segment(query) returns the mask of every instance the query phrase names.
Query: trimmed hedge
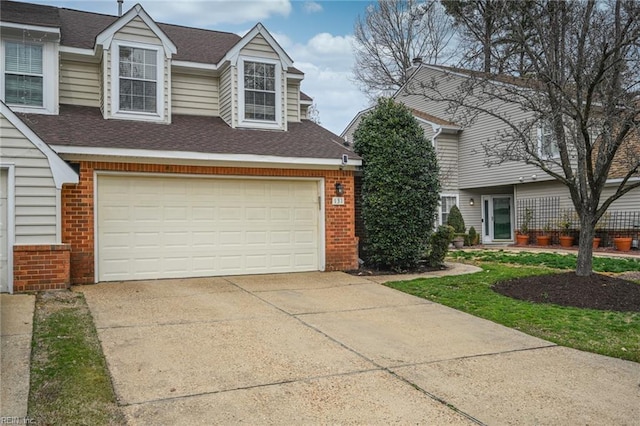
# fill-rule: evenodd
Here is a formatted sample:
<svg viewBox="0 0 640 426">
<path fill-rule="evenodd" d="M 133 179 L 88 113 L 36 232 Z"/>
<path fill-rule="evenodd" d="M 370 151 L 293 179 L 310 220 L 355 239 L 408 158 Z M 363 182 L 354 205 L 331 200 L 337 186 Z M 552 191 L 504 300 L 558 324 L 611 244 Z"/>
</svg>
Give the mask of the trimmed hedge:
<svg viewBox="0 0 640 426">
<path fill-rule="evenodd" d="M 365 115 L 354 134 L 354 149 L 363 159 L 362 213 L 367 237 L 363 249 L 363 257 L 368 264 L 384 269 L 399 270 L 415 267 L 427 247 L 438 205 L 440 188 L 436 155 L 431 143 L 424 136 L 424 132 L 407 107 L 390 99 L 382 98 L 374 109 Z"/>
</svg>

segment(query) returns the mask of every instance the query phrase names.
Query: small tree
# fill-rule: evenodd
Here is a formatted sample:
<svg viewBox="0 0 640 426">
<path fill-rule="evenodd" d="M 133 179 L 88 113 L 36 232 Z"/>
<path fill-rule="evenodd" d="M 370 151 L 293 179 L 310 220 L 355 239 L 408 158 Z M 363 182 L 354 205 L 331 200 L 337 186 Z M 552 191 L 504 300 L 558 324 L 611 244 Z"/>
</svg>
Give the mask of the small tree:
<svg viewBox="0 0 640 426">
<path fill-rule="evenodd" d="M 438 205 L 440 188 L 436 155 L 431 143 L 425 139 L 423 130 L 406 107 L 389 99 L 381 98 L 375 108 L 364 116 L 354 135 L 354 151 L 363 158 L 362 214 L 367 238 L 364 245 L 365 259 L 378 267 L 399 270 L 415 267 L 427 247 Z"/>
<path fill-rule="evenodd" d="M 466 228 L 463 217 L 458 207 L 455 205 L 451 207 L 447 221 L 447 225 L 453 227 L 456 234 L 462 234 L 466 232 Z"/>
</svg>

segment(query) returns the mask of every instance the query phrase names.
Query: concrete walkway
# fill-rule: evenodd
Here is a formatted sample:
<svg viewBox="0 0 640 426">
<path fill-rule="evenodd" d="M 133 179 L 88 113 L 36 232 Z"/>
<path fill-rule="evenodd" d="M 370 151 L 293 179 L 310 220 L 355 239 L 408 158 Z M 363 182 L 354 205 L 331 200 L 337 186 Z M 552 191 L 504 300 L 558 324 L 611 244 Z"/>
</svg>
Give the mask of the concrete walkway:
<svg viewBox="0 0 640 426">
<path fill-rule="evenodd" d="M 29 295 L 16 295 L 0 294 L 0 418 L 18 418 L 22 421 L 26 417 L 29 391 L 31 342 L 33 320 L 35 301 L 35 296 Z"/>
<path fill-rule="evenodd" d="M 365 278 L 339 273 L 290 274 L 104 284 L 74 288 L 84 293 L 91 309 L 120 404 L 130 424 L 314 424 L 318 423 L 399 424 L 637 424 L 640 414 L 640 364 L 564 348 L 479 318 L 384 287 Z"/>
</svg>

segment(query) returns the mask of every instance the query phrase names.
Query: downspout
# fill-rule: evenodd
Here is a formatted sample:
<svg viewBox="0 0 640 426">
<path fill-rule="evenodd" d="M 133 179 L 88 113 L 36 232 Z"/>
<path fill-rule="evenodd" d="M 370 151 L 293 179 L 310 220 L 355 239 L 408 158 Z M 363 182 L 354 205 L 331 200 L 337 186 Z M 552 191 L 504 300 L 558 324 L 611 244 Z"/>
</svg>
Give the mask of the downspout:
<svg viewBox="0 0 640 426">
<path fill-rule="evenodd" d="M 432 128 L 435 133 L 434 134 L 432 138 L 432 142 L 434 149 L 435 150 L 437 155 L 437 137 L 441 134 L 443 130 L 442 126 L 434 125 L 432 125 Z"/>
</svg>

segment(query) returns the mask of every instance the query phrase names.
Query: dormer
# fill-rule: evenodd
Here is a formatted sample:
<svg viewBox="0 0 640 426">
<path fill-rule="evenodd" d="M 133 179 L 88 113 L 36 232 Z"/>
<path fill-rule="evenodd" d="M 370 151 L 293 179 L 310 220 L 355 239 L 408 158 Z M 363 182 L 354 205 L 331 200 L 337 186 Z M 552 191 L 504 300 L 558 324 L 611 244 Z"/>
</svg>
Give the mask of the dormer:
<svg viewBox="0 0 640 426">
<path fill-rule="evenodd" d="M 220 84 L 221 96 L 220 112 L 222 117 L 231 127 L 282 130 L 287 130 L 287 77 L 289 68 L 293 66 L 293 61 L 275 40 L 262 24 L 257 24 L 226 54 L 221 64 Z"/>
<path fill-rule="evenodd" d="M 138 3 L 96 37 L 96 48 L 102 48 L 102 69 L 103 93 L 101 101 L 101 107 L 104 117 L 108 119 L 119 119 L 162 122 L 167 123 L 171 121 L 170 104 L 171 58 L 177 50 L 175 45 Z"/>
<path fill-rule="evenodd" d="M 21 112 L 44 114 L 58 114 L 58 54 L 60 38 L 60 27 L 55 27 L 8 22 L 0 22 L 0 33 L 0 99 L 14 111 Z"/>
</svg>

